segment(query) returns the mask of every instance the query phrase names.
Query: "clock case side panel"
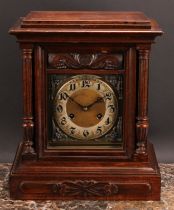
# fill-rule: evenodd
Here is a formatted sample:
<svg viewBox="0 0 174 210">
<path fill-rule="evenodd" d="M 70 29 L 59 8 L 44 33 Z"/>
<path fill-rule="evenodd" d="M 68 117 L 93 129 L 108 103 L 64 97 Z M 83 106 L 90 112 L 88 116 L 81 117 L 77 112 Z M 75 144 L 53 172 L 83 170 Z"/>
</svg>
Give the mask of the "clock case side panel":
<svg viewBox="0 0 174 210">
<path fill-rule="evenodd" d="M 47 115 L 45 110 L 47 110 L 46 96 L 47 90 L 46 68 L 47 62 L 47 51 L 57 49 L 59 45 L 55 46 L 37 45 L 35 47 L 35 117 L 36 121 L 35 132 L 36 146 L 38 153 L 39 158 L 50 159 L 48 158 L 69 159 L 76 159 L 84 157 L 84 158 L 97 159 L 101 159 L 105 158 L 119 160 L 131 159 L 134 150 L 135 144 L 135 118 L 136 84 L 136 51 L 134 47 L 129 45 L 125 47 L 117 44 L 112 49 L 123 50 L 125 58 L 124 64 L 125 63 L 124 69 L 125 69 L 124 95 L 123 122 L 123 143 L 124 141 L 123 149 L 118 151 L 113 149 L 91 149 L 80 148 L 79 150 L 75 149 L 63 149 L 47 150 L 47 138 L 48 134 L 47 125 Z M 102 43 L 102 49 L 106 45 L 108 49 L 113 47 L 110 45 Z M 80 45 L 79 49 L 85 50 L 84 45 Z M 94 47 L 91 43 L 91 50 L 93 47 L 93 51 L 98 45 Z M 70 49 L 77 46 L 72 44 Z M 91 70 L 88 71 L 91 73 Z M 77 73 L 77 71 L 74 72 Z"/>
</svg>

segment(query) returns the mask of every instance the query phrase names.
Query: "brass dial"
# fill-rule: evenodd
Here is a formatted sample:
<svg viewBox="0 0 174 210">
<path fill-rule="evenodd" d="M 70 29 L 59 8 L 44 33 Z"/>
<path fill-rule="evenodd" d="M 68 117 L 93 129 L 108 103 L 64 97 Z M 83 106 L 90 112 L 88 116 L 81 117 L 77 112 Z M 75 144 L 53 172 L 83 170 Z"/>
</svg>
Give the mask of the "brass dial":
<svg viewBox="0 0 174 210">
<path fill-rule="evenodd" d="M 94 75 L 79 75 L 71 78 L 58 88 L 54 102 L 55 111 L 54 114 L 54 118 L 57 124 L 63 132 L 72 137 L 79 139 L 95 139 L 100 137 L 107 133 L 113 126 L 115 122 L 117 116 L 118 110 L 118 104 L 116 96 L 113 90 L 109 84 L 104 81 L 99 77 Z"/>
</svg>

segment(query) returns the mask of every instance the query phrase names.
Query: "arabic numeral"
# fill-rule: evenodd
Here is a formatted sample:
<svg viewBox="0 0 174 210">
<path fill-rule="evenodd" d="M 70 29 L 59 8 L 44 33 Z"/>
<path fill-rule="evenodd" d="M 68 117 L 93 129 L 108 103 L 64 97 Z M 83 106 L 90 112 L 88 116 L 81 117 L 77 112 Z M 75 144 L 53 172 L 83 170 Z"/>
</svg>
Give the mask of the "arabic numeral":
<svg viewBox="0 0 174 210">
<path fill-rule="evenodd" d="M 68 98 L 68 94 L 65 92 L 61 92 L 60 94 L 59 92 L 58 99 L 61 100 L 66 100 Z"/>
<path fill-rule="evenodd" d="M 70 129 L 70 133 L 73 134 L 75 134 L 75 129 L 77 128 L 71 127 Z"/>
<path fill-rule="evenodd" d="M 83 134 L 86 138 L 89 134 L 89 131 L 88 130 L 84 130 L 83 133 Z"/>
<path fill-rule="evenodd" d="M 112 98 L 112 93 L 108 92 L 108 94 L 107 92 L 105 96 L 106 100 L 111 100 Z"/>
<path fill-rule="evenodd" d="M 109 105 L 108 107 L 110 112 L 112 113 L 115 112 L 115 108 L 114 105 Z"/>
<path fill-rule="evenodd" d="M 109 116 L 105 122 L 106 125 L 109 125 L 111 122 Z"/>
<path fill-rule="evenodd" d="M 102 129 L 101 128 L 103 127 L 99 126 L 98 125 L 96 132 L 98 133 L 96 134 L 101 134 L 102 133 Z"/>
<path fill-rule="evenodd" d="M 74 91 L 76 88 L 76 84 L 75 83 L 71 83 L 69 87 L 70 92 L 71 91 Z"/>
<path fill-rule="evenodd" d="M 57 111 L 61 113 L 63 111 L 63 107 L 60 105 L 57 106 Z"/>
<path fill-rule="evenodd" d="M 67 121 L 65 117 L 63 117 L 60 122 L 62 124 L 60 125 L 64 125 L 68 122 Z"/>
<path fill-rule="evenodd" d="M 82 87 L 90 87 L 91 85 L 91 84 L 90 80 L 83 80 L 82 83 Z"/>
<path fill-rule="evenodd" d="M 101 84 L 99 83 L 97 83 L 97 90 L 100 90 L 101 88 Z"/>
</svg>

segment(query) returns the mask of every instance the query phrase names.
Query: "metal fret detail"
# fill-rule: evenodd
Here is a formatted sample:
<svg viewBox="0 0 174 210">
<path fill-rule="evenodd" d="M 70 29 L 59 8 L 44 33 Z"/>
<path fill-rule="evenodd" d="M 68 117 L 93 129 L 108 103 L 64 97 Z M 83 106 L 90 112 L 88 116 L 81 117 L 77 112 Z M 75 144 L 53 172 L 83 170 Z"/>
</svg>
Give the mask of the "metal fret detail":
<svg viewBox="0 0 174 210">
<path fill-rule="evenodd" d="M 65 133 L 60 130 L 58 126 L 55 125 L 54 119 L 52 119 L 52 130 L 53 128 L 52 137 L 52 141 L 55 142 L 60 141 L 58 142 L 63 141 L 69 140 L 67 141 L 71 141 L 75 140 L 73 139 L 65 134 Z"/>
<path fill-rule="evenodd" d="M 122 139 L 122 117 L 120 116 L 118 120 L 117 125 L 113 127 L 111 131 L 107 134 L 105 136 L 106 139 L 109 139 L 107 140 L 113 142 L 115 139 L 116 137 L 117 141 L 121 141 Z"/>
<path fill-rule="evenodd" d="M 118 94 L 119 100 L 122 100 L 123 98 L 123 75 L 119 74 L 117 75 L 106 75 L 104 76 L 107 81 L 111 84 L 112 84 L 113 87 L 116 88 Z"/>
<path fill-rule="evenodd" d="M 90 54 L 66 53 L 55 54 L 53 53 L 49 53 L 48 56 L 48 66 L 49 68 L 62 69 L 99 69 L 112 70 L 117 69 L 115 70 L 123 69 L 123 53 L 118 53 L 112 54 L 102 53 Z"/>
</svg>

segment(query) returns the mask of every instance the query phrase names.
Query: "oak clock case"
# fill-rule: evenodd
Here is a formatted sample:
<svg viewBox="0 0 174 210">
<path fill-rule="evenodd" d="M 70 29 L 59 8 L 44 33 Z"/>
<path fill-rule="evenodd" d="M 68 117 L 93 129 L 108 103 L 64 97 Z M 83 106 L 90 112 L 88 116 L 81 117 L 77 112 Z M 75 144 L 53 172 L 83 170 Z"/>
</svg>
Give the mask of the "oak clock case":
<svg viewBox="0 0 174 210">
<path fill-rule="evenodd" d="M 46 200 L 51 199 L 70 200 L 74 199 L 93 200 L 160 200 L 160 173 L 153 146 L 148 140 L 148 133 L 149 121 L 147 109 L 148 99 L 148 76 L 151 45 L 154 41 L 155 37 L 162 34 L 161 30 L 155 20 L 150 19 L 140 12 L 88 12 L 39 11 L 31 12 L 20 20 L 15 26 L 10 29 L 10 33 L 16 36 L 22 50 L 23 92 L 24 109 L 23 126 L 23 140 L 19 145 L 10 174 L 9 184 L 11 199 L 39 199 Z"/>
</svg>

